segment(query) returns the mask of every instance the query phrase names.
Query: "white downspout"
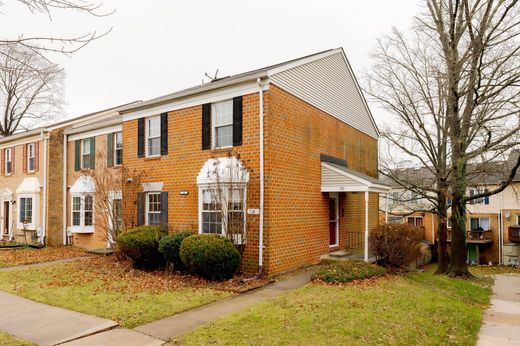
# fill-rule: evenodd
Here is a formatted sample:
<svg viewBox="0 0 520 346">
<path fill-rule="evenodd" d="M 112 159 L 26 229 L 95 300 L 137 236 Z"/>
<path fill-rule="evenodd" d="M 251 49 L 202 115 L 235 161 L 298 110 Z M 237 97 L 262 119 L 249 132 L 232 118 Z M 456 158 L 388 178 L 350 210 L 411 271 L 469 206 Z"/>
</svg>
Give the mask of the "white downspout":
<svg viewBox="0 0 520 346">
<path fill-rule="evenodd" d="M 504 229 L 503 222 L 503 195 L 501 191 L 500 196 L 500 200 L 499 221 L 499 265 L 503 265 L 503 233 Z"/>
<path fill-rule="evenodd" d="M 368 243 L 369 231 L 368 233 L 369 227 L 368 217 L 369 215 L 369 192 L 365 190 L 365 229 L 364 250 L 364 261 L 368 263 Z"/>
<path fill-rule="evenodd" d="M 41 137 L 43 141 L 43 199 L 43 218 L 42 223 L 41 238 L 42 244 L 45 244 L 46 235 L 47 215 L 47 203 L 48 205 L 47 196 L 47 172 L 48 150 L 48 138 L 44 133 L 44 129 L 41 132 Z"/>
<path fill-rule="evenodd" d="M 263 86 L 261 78 L 257 78 L 257 82 L 259 87 L 259 120 L 260 128 L 259 139 L 260 173 L 260 204 L 259 227 L 259 256 L 258 261 L 259 269 L 259 273 L 262 273 L 263 269 L 263 254 L 264 216 L 264 113 L 263 90 Z"/>
<path fill-rule="evenodd" d="M 62 200 L 63 206 L 63 244 L 68 246 L 67 223 L 67 136 L 65 133 L 63 136 L 63 202 Z"/>
<path fill-rule="evenodd" d="M 388 212 L 389 198 L 389 194 L 387 191 L 386 195 L 385 208 L 385 222 L 387 225 L 388 221 Z"/>
</svg>

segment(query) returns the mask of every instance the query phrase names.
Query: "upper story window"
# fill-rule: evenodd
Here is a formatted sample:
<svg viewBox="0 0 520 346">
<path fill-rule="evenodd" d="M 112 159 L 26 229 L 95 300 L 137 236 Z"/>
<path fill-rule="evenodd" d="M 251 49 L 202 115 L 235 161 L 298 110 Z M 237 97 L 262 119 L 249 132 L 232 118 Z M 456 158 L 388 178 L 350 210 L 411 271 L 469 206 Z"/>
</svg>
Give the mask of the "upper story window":
<svg viewBox="0 0 520 346">
<path fill-rule="evenodd" d="M 520 225 L 520 214 L 517 215 L 516 225 Z"/>
<path fill-rule="evenodd" d="M 226 101 L 212 104 L 213 126 L 213 137 L 213 147 L 218 148 L 233 147 L 233 100 Z"/>
<path fill-rule="evenodd" d="M 490 204 L 490 201 L 489 196 L 485 196 L 487 197 L 483 197 L 471 200 L 470 202 L 469 200 L 469 204 L 473 204 L 488 205 Z M 477 195 L 481 193 L 482 192 L 477 189 L 473 188 L 469 190 L 469 193 L 470 197 Z M 488 189 L 484 189 L 484 192 L 488 192 Z"/>
<path fill-rule="evenodd" d="M 81 142 L 81 168 L 84 169 L 89 169 L 93 168 L 93 158 L 94 154 L 92 151 L 92 144 L 93 138 L 86 138 L 88 139 L 83 139 Z"/>
<path fill-rule="evenodd" d="M 5 160 L 5 174 L 8 175 L 12 174 L 13 172 L 13 159 L 12 155 L 13 151 L 12 148 L 8 148 L 4 150 Z"/>
<path fill-rule="evenodd" d="M 27 170 L 30 172 L 34 172 L 35 170 L 35 144 L 33 143 L 29 143 L 31 144 L 27 144 Z"/>
<path fill-rule="evenodd" d="M 118 132 L 114 134 L 114 164 L 117 165 L 122 165 L 123 161 L 123 141 L 122 132 Z"/>
<path fill-rule="evenodd" d="M 485 231 L 490 230 L 490 219 L 488 218 L 470 218 L 470 230 L 476 230 L 481 229 Z"/>
<path fill-rule="evenodd" d="M 161 120 L 160 116 L 153 116 L 155 117 L 150 117 L 146 119 L 146 141 L 147 151 L 146 149 L 147 156 L 157 156 L 161 155 Z"/>
<path fill-rule="evenodd" d="M 151 192 L 147 194 L 146 205 L 146 225 L 161 225 L 161 192 Z"/>
</svg>

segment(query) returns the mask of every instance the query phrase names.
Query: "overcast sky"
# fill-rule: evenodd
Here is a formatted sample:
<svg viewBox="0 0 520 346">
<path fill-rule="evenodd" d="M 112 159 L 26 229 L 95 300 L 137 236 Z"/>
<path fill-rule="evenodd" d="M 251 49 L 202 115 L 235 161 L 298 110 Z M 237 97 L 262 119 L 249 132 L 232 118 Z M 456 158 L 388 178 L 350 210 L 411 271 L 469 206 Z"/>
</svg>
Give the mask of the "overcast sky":
<svg viewBox="0 0 520 346">
<path fill-rule="evenodd" d="M 393 25 L 403 29 L 410 26 L 412 17 L 419 9 L 419 0 L 340 0 L 334 1 L 318 0 L 235 0 L 231 1 L 173 0 L 104 0 L 102 8 L 108 12 L 115 10 L 114 14 L 101 18 L 84 15 L 70 11 L 54 12 L 51 22 L 46 15 L 34 15 L 12 0 L 5 0 L 5 6 L 1 7 L 0 27 L 3 36 L 11 37 L 21 34 L 26 36 L 37 35 L 73 36 L 95 30 L 102 32 L 112 28 L 109 35 L 91 44 L 69 58 L 55 57 L 65 69 L 67 74 L 65 88 L 66 116 L 73 117 L 136 100 L 145 100 L 188 87 L 200 84 L 205 72 L 213 74 L 218 67 L 220 77 L 242 72 L 342 45 L 357 75 L 369 67 L 369 54 L 379 37 L 389 32 Z M 371 106 L 379 122 L 386 115 Z"/>
</svg>

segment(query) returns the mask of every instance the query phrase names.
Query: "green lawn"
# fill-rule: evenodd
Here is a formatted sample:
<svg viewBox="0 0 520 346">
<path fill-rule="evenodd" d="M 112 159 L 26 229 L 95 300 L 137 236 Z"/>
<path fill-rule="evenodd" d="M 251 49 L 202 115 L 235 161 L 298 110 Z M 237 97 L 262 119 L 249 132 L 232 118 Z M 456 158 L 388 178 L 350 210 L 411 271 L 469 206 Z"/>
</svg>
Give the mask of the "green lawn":
<svg viewBox="0 0 520 346">
<path fill-rule="evenodd" d="M 208 344 L 279 345 L 300 345 L 304 344 L 321 345 L 337 344 L 352 345 L 474 345 L 480 327 L 482 310 L 487 307 L 490 295 L 491 278 L 474 281 L 453 280 L 443 276 L 433 276 L 431 267 L 425 272 L 387 278 L 366 285 L 329 286 L 310 284 L 265 303 L 259 304 L 248 310 L 231 315 L 214 323 L 199 328 L 173 343 L 193 345 Z M 486 269 L 482 274 L 491 274 L 494 270 Z M 476 269 L 474 274 L 479 274 L 480 269 Z"/>
<path fill-rule="evenodd" d="M 166 275 L 129 270 L 121 267 L 112 260 L 101 258 L 95 258 L 73 263 L 56 265 L 5 272 L 0 272 L 0 290 L 19 295 L 36 301 L 114 320 L 118 322 L 125 327 L 130 328 L 153 321 L 230 296 L 232 293 L 206 288 L 192 288 L 187 285 L 183 286 L 177 282 L 171 282 Z"/>
<path fill-rule="evenodd" d="M 30 346 L 34 345 L 34 344 L 28 341 L 24 340 L 3 332 L 0 332 L 0 345 L 5 346 Z"/>
</svg>

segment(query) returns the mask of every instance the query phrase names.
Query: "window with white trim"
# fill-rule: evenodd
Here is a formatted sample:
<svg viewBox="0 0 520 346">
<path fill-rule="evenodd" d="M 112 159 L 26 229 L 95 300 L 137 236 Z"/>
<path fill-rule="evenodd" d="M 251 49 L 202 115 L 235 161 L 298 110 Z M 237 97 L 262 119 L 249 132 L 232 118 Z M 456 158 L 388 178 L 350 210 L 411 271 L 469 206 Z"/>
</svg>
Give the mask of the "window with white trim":
<svg viewBox="0 0 520 346">
<path fill-rule="evenodd" d="M 517 220 L 516 225 L 520 225 L 520 214 L 517 215 Z"/>
<path fill-rule="evenodd" d="M 146 198 L 146 225 L 161 225 L 161 192 L 148 192 Z"/>
<path fill-rule="evenodd" d="M 31 197 L 22 197 L 18 199 L 20 204 L 19 209 L 19 223 L 24 224 L 32 224 L 33 222 L 33 198 Z"/>
<path fill-rule="evenodd" d="M 92 163 L 91 161 L 93 156 L 91 152 L 91 143 L 92 139 L 90 138 L 86 138 L 81 141 L 82 152 L 81 153 L 81 168 L 84 169 L 91 169 L 92 167 Z"/>
<path fill-rule="evenodd" d="M 161 120 L 160 116 L 153 116 L 155 117 L 150 117 L 146 119 L 146 156 L 159 156 L 161 153 L 161 147 L 160 149 L 161 141 Z"/>
<path fill-rule="evenodd" d="M 449 229 L 453 228 L 452 227 L 451 217 L 448 216 L 447 219 L 447 226 L 445 226 Z"/>
<path fill-rule="evenodd" d="M 12 150 L 11 148 L 7 148 L 6 150 L 5 148 L 5 174 L 8 175 L 12 174 L 13 170 L 12 163 Z"/>
<path fill-rule="evenodd" d="M 123 161 L 123 141 L 122 132 L 118 132 L 114 134 L 114 164 L 117 165 L 122 165 Z"/>
<path fill-rule="evenodd" d="M 72 232 L 93 232 L 94 222 L 94 199 L 93 195 L 89 194 L 82 194 L 78 195 L 72 195 L 72 216 L 71 214 L 72 221 Z"/>
<path fill-rule="evenodd" d="M 228 229 L 232 228 L 235 230 L 245 227 L 245 188 L 226 188 L 222 189 L 210 188 L 200 190 L 202 201 L 200 211 L 201 233 L 207 233 L 224 235 L 225 231 L 225 226 L 222 217 L 226 217 L 226 222 Z M 241 233 L 235 231 L 232 233 Z"/>
<path fill-rule="evenodd" d="M 478 205 L 489 205 L 490 203 L 489 196 L 485 196 L 487 197 L 483 197 L 472 200 L 469 201 L 469 204 Z M 471 197 L 479 194 L 483 192 L 478 190 L 479 189 L 471 188 L 469 191 L 470 198 Z M 488 193 L 488 189 L 484 189 L 484 192 Z"/>
<path fill-rule="evenodd" d="M 28 172 L 34 172 L 35 168 L 35 144 L 33 143 L 29 143 L 31 144 L 27 144 L 27 168 Z"/>
<path fill-rule="evenodd" d="M 212 104 L 212 110 L 213 132 L 212 136 L 213 140 L 213 148 L 218 148 L 233 147 L 233 101 L 231 100 L 221 102 Z"/>
</svg>

